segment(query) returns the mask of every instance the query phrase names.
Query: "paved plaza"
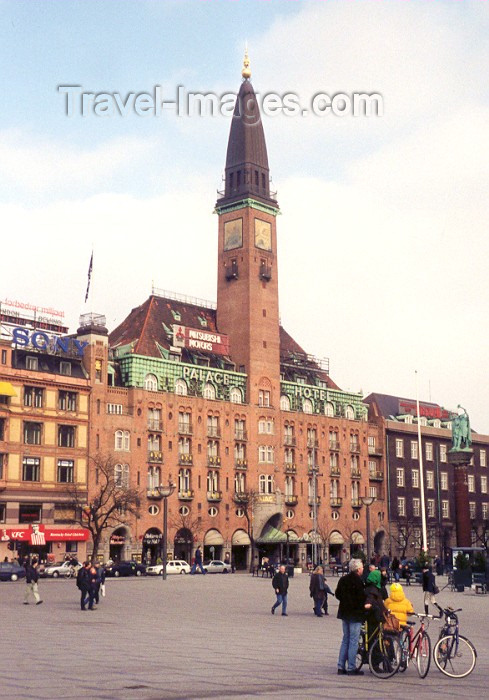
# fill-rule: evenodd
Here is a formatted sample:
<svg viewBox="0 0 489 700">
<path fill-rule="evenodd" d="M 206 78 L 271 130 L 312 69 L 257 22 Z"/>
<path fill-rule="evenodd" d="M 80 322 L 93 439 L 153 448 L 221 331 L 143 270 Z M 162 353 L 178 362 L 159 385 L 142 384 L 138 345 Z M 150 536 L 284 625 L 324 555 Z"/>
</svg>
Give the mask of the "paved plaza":
<svg viewBox="0 0 489 700">
<path fill-rule="evenodd" d="M 269 614 L 274 598 L 270 580 L 237 575 L 175 576 L 163 582 L 161 578 L 107 579 L 107 596 L 96 611 L 80 612 L 78 591 L 73 580 L 40 580 L 43 605 L 23 606 L 24 582 L 0 583 L 1 642 L 0 655 L 0 693 L 4 700 L 27 698 L 70 698 L 77 697 L 126 699 L 271 697 L 282 698 L 342 698 L 356 696 L 436 698 L 485 696 L 489 670 L 488 641 L 489 596 L 442 591 L 439 602 L 463 608 L 461 623 L 463 632 L 473 641 L 479 653 L 476 668 L 470 677 L 456 681 L 443 676 L 433 665 L 426 680 L 420 680 L 414 668 L 389 680 L 377 680 L 367 670 L 364 677 L 337 677 L 336 663 L 341 634 L 336 601 L 330 599 L 330 617 L 314 618 L 308 591 L 309 576 L 303 574 L 290 580 L 289 617 Z M 406 590 L 416 609 L 422 611 L 420 586 L 413 586 Z M 431 640 L 436 640 L 440 624 L 437 620 L 430 625 Z M 334 590 L 338 579 L 328 579 Z"/>
</svg>

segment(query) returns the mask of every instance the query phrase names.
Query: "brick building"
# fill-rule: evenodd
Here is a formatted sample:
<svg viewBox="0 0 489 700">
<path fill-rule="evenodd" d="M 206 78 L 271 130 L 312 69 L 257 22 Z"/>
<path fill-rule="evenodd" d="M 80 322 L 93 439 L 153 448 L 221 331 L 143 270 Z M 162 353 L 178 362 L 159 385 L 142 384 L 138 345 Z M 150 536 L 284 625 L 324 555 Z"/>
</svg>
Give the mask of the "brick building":
<svg viewBox="0 0 489 700">
<path fill-rule="evenodd" d="M 286 552 L 303 565 L 317 540 L 327 555 L 346 557 L 352 548 L 365 545 L 365 511 L 361 498 L 375 491 L 377 501 L 372 511 L 372 536 L 384 528 L 382 436 L 376 424 L 369 430 L 367 408 L 360 395 L 342 391 L 329 376 L 328 363 L 310 356 L 280 325 L 278 292 L 277 199 L 270 189 L 269 167 L 263 128 L 251 82 L 246 77 L 242 82 L 231 127 L 226 158 L 225 187 L 216 204 L 218 230 L 217 305 L 156 291 L 109 334 L 96 317 L 84 319 L 77 337 L 89 344 L 84 359 L 86 371 L 92 378 L 89 450 L 114 454 L 121 478 L 144 493 L 141 517 L 108 534 L 102 545 L 104 557 L 154 559 L 160 554 L 162 534 L 161 504 L 154 500 L 156 486 L 171 479 L 177 486 L 169 501 L 169 554 L 190 560 L 197 545 L 203 545 L 206 558 L 232 554 L 242 569 L 265 553 L 283 557 Z"/>
</svg>

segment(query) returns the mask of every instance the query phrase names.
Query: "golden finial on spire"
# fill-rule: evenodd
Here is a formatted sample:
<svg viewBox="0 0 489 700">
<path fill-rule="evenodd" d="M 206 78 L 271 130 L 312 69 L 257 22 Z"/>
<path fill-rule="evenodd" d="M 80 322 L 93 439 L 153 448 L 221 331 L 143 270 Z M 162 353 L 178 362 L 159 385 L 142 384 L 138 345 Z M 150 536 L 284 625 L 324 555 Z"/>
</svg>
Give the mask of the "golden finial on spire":
<svg viewBox="0 0 489 700">
<path fill-rule="evenodd" d="M 246 43 L 244 59 L 243 61 L 242 76 L 245 79 L 249 79 L 251 76 L 250 61 L 249 61 L 247 44 Z"/>
</svg>

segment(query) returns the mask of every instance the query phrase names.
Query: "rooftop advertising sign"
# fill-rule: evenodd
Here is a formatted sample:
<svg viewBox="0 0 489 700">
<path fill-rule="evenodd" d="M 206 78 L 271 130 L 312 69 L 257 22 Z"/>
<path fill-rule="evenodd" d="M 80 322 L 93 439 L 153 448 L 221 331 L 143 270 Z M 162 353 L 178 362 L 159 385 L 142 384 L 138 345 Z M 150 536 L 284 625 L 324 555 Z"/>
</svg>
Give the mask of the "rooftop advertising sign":
<svg viewBox="0 0 489 700">
<path fill-rule="evenodd" d="M 173 345 L 176 347 L 183 347 L 192 350 L 210 352 L 214 354 L 229 355 L 229 340 L 227 336 L 210 331 L 206 331 L 201 329 L 195 329 L 175 324 L 173 326 Z"/>
</svg>

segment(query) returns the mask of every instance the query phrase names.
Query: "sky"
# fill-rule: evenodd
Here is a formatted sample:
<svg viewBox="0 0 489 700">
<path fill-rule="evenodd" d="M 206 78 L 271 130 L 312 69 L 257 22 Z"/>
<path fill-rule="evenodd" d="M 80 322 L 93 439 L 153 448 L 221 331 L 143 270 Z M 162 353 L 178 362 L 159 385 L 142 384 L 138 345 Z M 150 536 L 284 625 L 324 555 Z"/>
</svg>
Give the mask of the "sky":
<svg viewBox="0 0 489 700">
<path fill-rule="evenodd" d="M 0 301 L 7 298 L 63 310 L 71 332 L 76 330 L 80 314 L 90 311 L 105 314 L 110 331 L 157 288 L 213 301 L 216 297 L 217 217 L 213 212 L 224 169 L 230 119 L 227 115 L 185 116 L 168 107 L 160 115 L 74 113 L 69 117 L 59 85 L 78 85 L 85 93 L 151 93 L 158 84 L 165 100 L 174 100 L 179 85 L 185 92 L 226 93 L 239 91 L 244 47 L 248 45 L 254 89 L 258 94 L 294 92 L 305 105 L 316 93 L 380 93 L 383 103 L 382 117 L 263 115 L 271 174 L 281 210 L 278 222 L 279 291 L 282 326 L 312 355 L 329 358 L 331 376 L 342 389 L 368 394 L 373 391 L 415 399 L 417 370 L 420 400 L 436 402 L 452 410 L 464 405 L 477 432 L 489 433 L 487 350 L 489 177 L 488 3 L 367 0 L 199 0 L 45 1 L 0 0 L 0 225 L 2 252 Z M 91 249 L 95 256 L 89 302 L 84 302 Z"/>
</svg>

